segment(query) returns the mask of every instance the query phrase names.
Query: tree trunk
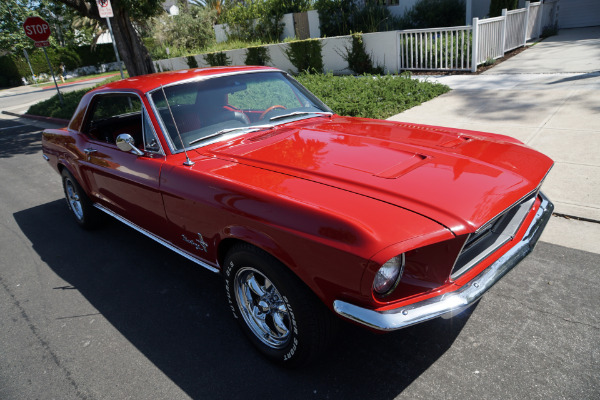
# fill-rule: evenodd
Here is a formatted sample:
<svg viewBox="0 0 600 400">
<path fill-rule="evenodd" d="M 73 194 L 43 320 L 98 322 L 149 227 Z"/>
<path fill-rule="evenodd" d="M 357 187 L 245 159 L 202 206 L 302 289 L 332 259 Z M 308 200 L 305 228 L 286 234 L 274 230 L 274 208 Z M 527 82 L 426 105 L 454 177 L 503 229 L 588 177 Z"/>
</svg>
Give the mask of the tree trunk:
<svg viewBox="0 0 600 400">
<path fill-rule="evenodd" d="M 115 41 L 120 55 L 126 67 L 130 77 L 147 74 L 155 72 L 154 65 L 147 49 L 143 44 L 129 17 L 128 12 L 121 8 L 118 13 L 116 11 L 111 21 Z"/>
<path fill-rule="evenodd" d="M 120 56 L 124 63 L 130 77 L 156 72 L 148 50 L 142 42 L 137 32 L 133 26 L 127 10 L 122 4 L 120 0 L 111 0 L 114 17 L 110 19 L 114 35 L 114 39 L 118 49 Z M 100 18 L 95 1 L 87 0 L 56 0 L 76 10 L 82 15 L 95 20 L 104 21 L 104 18 Z"/>
</svg>

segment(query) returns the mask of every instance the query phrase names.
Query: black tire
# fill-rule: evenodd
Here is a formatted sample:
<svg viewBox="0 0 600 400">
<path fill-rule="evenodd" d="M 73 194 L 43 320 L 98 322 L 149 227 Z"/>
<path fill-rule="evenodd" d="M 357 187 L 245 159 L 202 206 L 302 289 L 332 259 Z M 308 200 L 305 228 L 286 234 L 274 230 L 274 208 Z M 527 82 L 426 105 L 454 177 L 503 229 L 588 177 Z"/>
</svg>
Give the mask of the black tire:
<svg viewBox="0 0 600 400">
<path fill-rule="evenodd" d="M 93 205 L 91 201 L 85 192 L 76 180 L 68 170 L 64 169 L 61 173 L 65 198 L 69 209 L 76 222 L 84 229 L 92 229 L 98 227 L 102 220 L 102 215 Z"/>
<path fill-rule="evenodd" d="M 225 259 L 224 268 L 225 287 L 228 302 L 234 316 L 249 339 L 260 352 L 269 359 L 281 365 L 292 368 L 309 364 L 325 351 L 335 331 L 335 321 L 330 312 L 316 296 L 294 275 L 280 262 L 262 250 L 247 244 L 238 244 L 229 251 Z M 250 307 L 242 306 L 246 302 Z"/>
</svg>

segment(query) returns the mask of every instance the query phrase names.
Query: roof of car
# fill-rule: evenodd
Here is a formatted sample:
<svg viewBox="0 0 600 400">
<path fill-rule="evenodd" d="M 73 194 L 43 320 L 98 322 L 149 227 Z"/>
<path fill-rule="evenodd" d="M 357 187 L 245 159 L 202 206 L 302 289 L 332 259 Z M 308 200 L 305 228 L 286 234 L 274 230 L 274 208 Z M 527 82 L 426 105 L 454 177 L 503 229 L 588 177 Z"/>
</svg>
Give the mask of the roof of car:
<svg viewBox="0 0 600 400">
<path fill-rule="evenodd" d="M 145 93 L 159 87 L 161 85 L 167 85 L 171 83 L 203 76 L 210 76 L 234 73 L 242 72 L 263 71 L 279 71 L 278 69 L 270 67 L 254 66 L 233 66 L 229 67 L 221 67 L 199 68 L 184 70 L 171 71 L 138 76 L 109 83 L 95 89 L 98 90 L 111 89 L 118 90 L 133 89 Z"/>
</svg>

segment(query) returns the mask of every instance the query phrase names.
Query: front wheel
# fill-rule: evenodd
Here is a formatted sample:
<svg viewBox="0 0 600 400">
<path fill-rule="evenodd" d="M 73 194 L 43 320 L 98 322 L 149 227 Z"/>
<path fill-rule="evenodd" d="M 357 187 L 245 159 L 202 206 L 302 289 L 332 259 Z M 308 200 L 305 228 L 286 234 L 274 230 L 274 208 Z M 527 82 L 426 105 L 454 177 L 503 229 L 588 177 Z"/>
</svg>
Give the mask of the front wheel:
<svg viewBox="0 0 600 400">
<path fill-rule="evenodd" d="M 263 251 L 247 244 L 240 244 L 231 249 L 225 260 L 225 288 L 230 307 L 245 333 L 258 350 L 269 359 L 285 366 L 294 367 L 310 363 L 326 349 L 333 332 L 333 321 L 329 311 L 307 288 L 278 261 Z"/>
</svg>

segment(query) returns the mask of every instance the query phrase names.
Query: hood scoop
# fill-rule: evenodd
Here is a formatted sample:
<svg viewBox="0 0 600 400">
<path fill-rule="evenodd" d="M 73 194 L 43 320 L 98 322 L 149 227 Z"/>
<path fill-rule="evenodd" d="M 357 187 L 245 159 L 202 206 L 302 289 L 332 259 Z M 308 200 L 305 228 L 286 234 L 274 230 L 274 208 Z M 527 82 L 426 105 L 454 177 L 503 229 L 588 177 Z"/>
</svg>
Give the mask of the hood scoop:
<svg viewBox="0 0 600 400">
<path fill-rule="evenodd" d="M 334 165 L 354 170 L 371 174 L 376 177 L 387 179 L 396 179 L 417 168 L 427 162 L 428 157 L 420 154 L 414 154 L 406 153 L 405 156 L 400 162 L 386 168 L 377 170 L 369 170 L 341 164 L 336 164 Z"/>
</svg>

